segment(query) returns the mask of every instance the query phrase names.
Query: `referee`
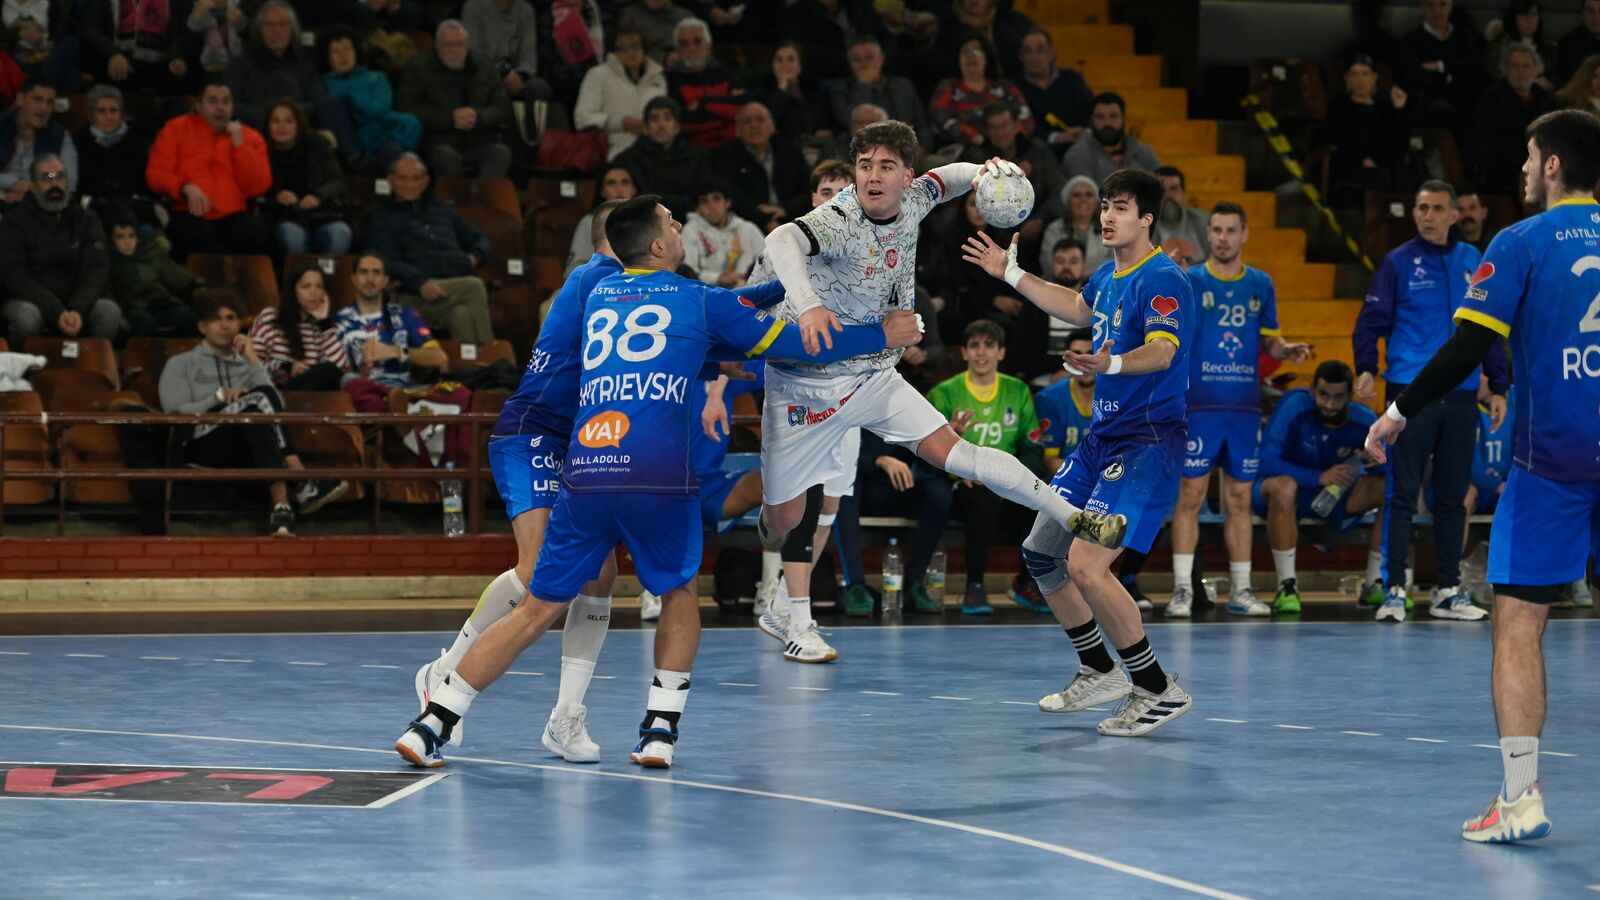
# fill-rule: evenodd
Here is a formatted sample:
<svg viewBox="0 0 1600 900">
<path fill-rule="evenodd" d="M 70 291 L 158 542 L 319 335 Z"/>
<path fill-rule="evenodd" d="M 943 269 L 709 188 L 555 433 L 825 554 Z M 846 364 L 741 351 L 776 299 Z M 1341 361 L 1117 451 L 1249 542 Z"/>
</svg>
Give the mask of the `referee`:
<svg viewBox="0 0 1600 900">
<path fill-rule="evenodd" d="M 1479 271 L 1481 253 L 1451 230 L 1458 216 L 1456 190 L 1447 181 L 1429 180 L 1419 187 L 1412 213 L 1419 234 L 1387 254 L 1376 273 L 1353 333 L 1357 399 L 1372 405 L 1381 337 L 1386 343 L 1387 404 L 1402 392 L 1455 330 L 1452 315 L 1475 278 L 1488 277 Z M 1487 617 L 1460 588 L 1459 568 L 1466 523 L 1464 496 L 1470 477 L 1476 437 L 1478 370 L 1474 370 L 1463 383 L 1417 413 L 1390 455 L 1392 463 L 1387 480 L 1384 527 L 1386 592 L 1375 619 L 1403 622 L 1413 602 L 1406 595 L 1406 564 L 1412 538 L 1412 523 L 1423 480 L 1431 459 L 1437 583 L 1431 598 L 1430 613 L 1435 618 L 1474 621 Z M 1498 342 L 1482 365 L 1491 387 L 1490 415 L 1496 426 L 1504 419 L 1508 380 L 1503 342 Z"/>
</svg>

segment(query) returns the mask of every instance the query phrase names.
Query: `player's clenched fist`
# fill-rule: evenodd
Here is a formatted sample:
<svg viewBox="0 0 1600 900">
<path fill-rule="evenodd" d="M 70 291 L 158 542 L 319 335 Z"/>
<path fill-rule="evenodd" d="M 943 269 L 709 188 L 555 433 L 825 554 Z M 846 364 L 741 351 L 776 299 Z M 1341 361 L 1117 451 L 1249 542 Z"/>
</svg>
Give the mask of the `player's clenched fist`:
<svg viewBox="0 0 1600 900">
<path fill-rule="evenodd" d="M 882 322 L 887 348 L 892 349 L 905 348 L 919 343 L 922 337 L 923 327 L 920 317 L 912 311 L 896 310 L 888 314 Z"/>
</svg>

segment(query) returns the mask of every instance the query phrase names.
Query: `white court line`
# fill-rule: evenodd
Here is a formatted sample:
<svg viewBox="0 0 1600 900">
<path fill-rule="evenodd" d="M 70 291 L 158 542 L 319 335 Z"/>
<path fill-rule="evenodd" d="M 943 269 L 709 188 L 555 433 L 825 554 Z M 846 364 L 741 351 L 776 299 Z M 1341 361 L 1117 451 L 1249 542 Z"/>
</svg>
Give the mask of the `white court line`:
<svg viewBox="0 0 1600 900">
<path fill-rule="evenodd" d="M 1275 724 L 1273 727 L 1281 729 L 1307 731 L 1316 729 L 1312 726 L 1308 726 L 1292 724 Z"/>
<path fill-rule="evenodd" d="M 1365 731 L 1351 730 L 1345 730 L 1340 733 L 1344 734 L 1360 736 L 1382 736 L 1382 733 L 1377 733 Z"/>
<path fill-rule="evenodd" d="M 32 654 L 27 651 L 0 651 L 0 655 L 13 656 L 28 656 Z"/>
<path fill-rule="evenodd" d="M 400 669 L 401 667 L 397 665 L 375 664 L 361 664 L 360 668 L 379 669 Z"/>
<path fill-rule="evenodd" d="M 998 703 L 1006 705 L 1019 705 L 1032 707 L 1037 705 L 1037 701 L 998 701 Z"/>
<path fill-rule="evenodd" d="M 726 682 L 718 682 L 718 686 L 744 687 L 749 688 L 759 687 L 757 684 L 748 683 Z"/>
<path fill-rule="evenodd" d="M 390 794 L 365 806 L 369 809 L 376 809 L 385 807 L 399 800 L 416 793 L 446 777 L 452 773 L 436 773 L 431 776 L 420 780 L 396 792 Z"/>
<path fill-rule="evenodd" d="M 790 690 L 813 692 L 827 692 L 831 690 L 830 688 L 822 687 L 794 686 L 790 686 Z"/>
<path fill-rule="evenodd" d="M 1540 751 L 1541 756 L 1542 755 L 1565 758 L 1574 758 L 1578 755 L 1574 754 L 1554 751 Z"/>
<path fill-rule="evenodd" d="M 1448 743 L 1447 740 L 1418 737 L 1407 737 L 1406 741 L 1436 744 L 1441 744 Z"/>
<path fill-rule="evenodd" d="M 969 697 L 948 696 L 940 695 L 933 695 L 928 699 L 947 701 L 969 701 L 973 699 Z"/>
<path fill-rule="evenodd" d="M 181 657 L 171 656 L 141 656 L 138 658 L 142 660 L 163 661 L 177 661 L 181 659 Z"/>
<path fill-rule="evenodd" d="M 609 675 L 593 675 L 590 677 L 594 680 L 615 680 L 619 676 Z"/>
<path fill-rule="evenodd" d="M 862 690 L 858 692 L 864 695 L 890 697 L 903 696 L 899 693 L 893 692 L 875 691 L 867 690 Z"/>
<path fill-rule="evenodd" d="M 1480 744 L 1473 744 L 1472 747 L 1479 748 L 1495 750 L 1497 751 L 1501 749 L 1498 745 Z"/>
<path fill-rule="evenodd" d="M 508 670 L 504 674 L 508 675 L 527 676 L 542 677 L 545 673 L 541 672 L 523 671 Z"/>
<path fill-rule="evenodd" d="M 1229 718 L 1223 718 L 1209 717 L 1205 720 L 1208 721 L 1229 724 L 1246 724 L 1248 720 L 1241 720 Z"/>
<path fill-rule="evenodd" d="M 325 662 L 305 661 L 290 661 L 286 664 L 294 666 L 319 667 L 324 667 L 329 664 Z"/>
<path fill-rule="evenodd" d="M 211 661 L 219 663 L 253 663 L 254 659 L 222 658 L 215 658 Z"/>
<path fill-rule="evenodd" d="M 610 771 L 475 757 L 454 756 L 456 762 L 467 762 L 590 777 L 599 777 L 715 791 L 739 795 L 801 803 L 820 807 L 856 812 L 962 832 L 1040 850 L 1155 883 L 1218 900 L 1247 900 L 1242 896 L 1065 846 L 992 829 L 859 804 L 734 786 Z M 381 754 L 390 755 L 393 750 L 337 745 L 185 734 L 10 724 L 0 723 L 0 729 L 148 737 Z"/>
<path fill-rule="evenodd" d="M 94 658 L 101 659 L 106 658 L 106 654 L 80 653 L 68 653 L 64 656 L 71 658 Z"/>
</svg>

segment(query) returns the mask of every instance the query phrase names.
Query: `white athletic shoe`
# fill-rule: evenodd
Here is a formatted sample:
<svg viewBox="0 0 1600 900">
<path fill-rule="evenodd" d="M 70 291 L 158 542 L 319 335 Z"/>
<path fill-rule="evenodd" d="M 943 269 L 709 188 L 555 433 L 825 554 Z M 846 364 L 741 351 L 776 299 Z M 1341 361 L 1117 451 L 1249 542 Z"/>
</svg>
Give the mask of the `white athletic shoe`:
<svg viewBox="0 0 1600 900">
<path fill-rule="evenodd" d="M 552 711 L 542 738 L 543 745 L 552 753 L 572 763 L 598 763 L 600 754 L 600 747 L 590 739 L 585 727 L 586 707 L 579 704 L 566 708 L 558 707 Z"/>
<path fill-rule="evenodd" d="M 1545 814 L 1541 785 L 1535 782 L 1514 801 L 1505 800 L 1502 792 L 1498 793 L 1482 815 L 1463 824 L 1462 835 L 1468 842 L 1509 843 L 1543 838 L 1550 833 L 1551 824 Z"/>
<path fill-rule="evenodd" d="M 1101 735 L 1133 737 L 1141 736 L 1183 715 L 1193 707 L 1192 699 L 1179 685 L 1175 676 L 1169 674 L 1166 689 L 1158 695 L 1133 685 L 1128 695 L 1112 716 L 1096 725 Z"/>
<path fill-rule="evenodd" d="M 1226 607 L 1226 611 L 1230 614 L 1251 617 L 1263 617 L 1270 616 L 1272 610 L 1270 606 L 1259 599 L 1249 586 L 1238 586 L 1233 588 L 1229 602 Z"/>
<path fill-rule="evenodd" d="M 630 756 L 630 761 L 647 768 L 671 768 L 675 753 L 675 740 L 665 735 L 652 732 L 643 735 Z"/>
<path fill-rule="evenodd" d="M 757 619 L 758 626 L 762 632 L 782 643 L 788 643 L 789 619 L 786 604 L 780 604 L 774 603 L 763 613 Z"/>
<path fill-rule="evenodd" d="M 394 749 L 414 767 L 425 768 L 436 768 L 444 765 L 445 761 L 441 751 L 442 743 L 436 741 L 431 733 L 422 731 L 415 723 L 395 742 Z"/>
<path fill-rule="evenodd" d="M 815 623 L 811 623 L 805 630 L 791 633 L 785 645 L 783 655 L 786 660 L 804 663 L 826 663 L 837 659 L 839 654 L 822 637 Z"/>
<path fill-rule="evenodd" d="M 448 672 L 441 673 L 437 671 L 439 662 L 447 651 L 442 649 L 439 658 L 426 664 L 419 669 L 414 679 L 414 686 L 419 702 L 419 715 L 425 712 L 433 693 L 449 674 Z M 454 728 L 448 742 L 458 747 L 462 746 L 463 726 L 459 721 Z"/>
<path fill-rule="evenodd" d="M 1429 608 L 1430 616 L 1440 619 L 1463 621 L 1478 621 L 1488 618 L 1488 612 L 1472 603 L 1470 594 L 1460 588 L 1435 588 L 1432 593 L 1432 601 Z"/>
<path fill-rule="evenodd" d="M 1039 710 L 1050 713 L 1066 713 L 1080 711 L 1091 707 L 1120 701 L 1128 695 L 1131 685 L 1121 667 L 1114 665 L 1110 672 L 1100 673 L 1090 667 L 1081 665 L 1073 681 L 1060 691 L 1046 696 L 1038 702 Z"/>
<path fill-rule="evenodd" d="M 1402 624 L 1406 618 L 1406 597 L 1404 589 L 1396 587 L 1389 590 L 1377 612 L 1375 618 L 1376 622 L 1391 621 Z"/>
<path fill-rule="evenodd" d="M 757 591 L 754 603 L 753 613 L 758 619 L 773 608 L 774 601 L 778 594 L 781 581 L 781 575 L 776 578 L 758 585 Z"/>
<path fill-rule="evenodd" d="M 642 591 L 639 599 L 640 603 L 640 622 L 659 621 L 662 611 L 662 598 L 648 591 Z"/>
<path fill-rule="evenodd" d="M 1183 619 L 1191 618 L 1192 614 L 1194 598 L 1191 584 L 1179 584 L 1175 587 L 1164 613 L 1166 618 Z"/>
</svg>

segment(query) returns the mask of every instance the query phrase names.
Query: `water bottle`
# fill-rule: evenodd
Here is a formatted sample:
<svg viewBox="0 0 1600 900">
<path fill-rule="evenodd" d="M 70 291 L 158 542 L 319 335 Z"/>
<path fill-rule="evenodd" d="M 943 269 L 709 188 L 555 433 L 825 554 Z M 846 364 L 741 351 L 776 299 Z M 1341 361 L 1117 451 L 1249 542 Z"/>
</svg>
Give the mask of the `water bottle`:
<svg viewBox="0 0 1600 900">
<path fill-rule="evenodd" d="M 945 599 L 946 581 L 947 555 L 943 549 L 939 549 L 934 554 L 927 569 L 926 580 L 926 590 L 929 598 L 942 605 Z"/>
<path fill-rule="evenodd" d="M 441 486 L 444 534 L 448 537 L 459 537 L 464 535 L 466 531 L 464 518 L 462 486 L 459 480 L 453 478 L 442 481 Z M 447 471 L 454 473 L 454 464 L 446 462 Z"/>
<path fill-rule="evenodd" d="M 1336 484 L 1332 484 L 1324 487 L 1313 501 L 1312 510 L 1316 515 L 1325 517 L 1333 511 L 1340 499 L 1346 492 L 1345 488 Z M 1350 467 L 1353 474 L 1359 475 L 1360 469 L 1358 460 L 1356 465 Z"/>
<path fill-rule="evenodd" d="M 898 615 L 901 609 L 903 581 L 902 566 L 897 538 L 891 537 L 883 558 L 882 610 L 885 615 Z"/>
</svg>

